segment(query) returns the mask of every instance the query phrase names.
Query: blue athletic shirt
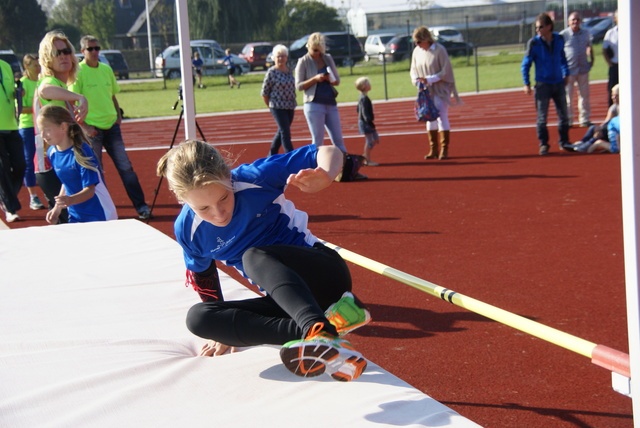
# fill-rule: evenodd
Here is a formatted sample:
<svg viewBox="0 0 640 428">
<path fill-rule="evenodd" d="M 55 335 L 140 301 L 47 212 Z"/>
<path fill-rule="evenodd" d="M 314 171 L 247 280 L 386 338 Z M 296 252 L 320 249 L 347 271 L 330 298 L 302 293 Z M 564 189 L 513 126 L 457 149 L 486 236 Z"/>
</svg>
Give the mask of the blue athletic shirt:
<svg viewBox="0 0 640 428">
<path fill-rule="evenodd" d="M 56 173 L 63 185 L 68 196 L 78 193 L 84 188 L 95 184 L 95 194 L 88 200 L 79 204 L 75 204 L 68 207 L 69 223 L 113 220 L 117 219 L 116 208 L 98 172 L 86 168 L 77 163 L 72 147 L 63 151 L 58 151 L 54 145 L 48 148 L 47 154 Z M 89 158 L 94 165 L 98 165 L 94 152 L 88 144 L 83 143 L 82 148 L 83 155 Z"/>
<path fill-rule="evenodd" d="M 242 263 L 242 256 L 246 250 L 253 247 L 282 244 L 312 247 L 318 240 L 308 229 L 308 214 L 296 209 L 293 203 L 285 198 L 284 193 L 288 176 L 304 169 L 317 167 L 317 146 L 307 145 L 285 154 L 274 155 L 248 164 L 244 164 L 231 171 L 235 204 L 232 219 L 227 226 L 219 227 L 200 219 L 186 203 L 174 224 L 175 237 L 183 249 L 186 268 L 194 272 L 202 272 L 209 268 L 212 260 L 217 260 L 234 267 L 246 277 Z"/>
</svg>

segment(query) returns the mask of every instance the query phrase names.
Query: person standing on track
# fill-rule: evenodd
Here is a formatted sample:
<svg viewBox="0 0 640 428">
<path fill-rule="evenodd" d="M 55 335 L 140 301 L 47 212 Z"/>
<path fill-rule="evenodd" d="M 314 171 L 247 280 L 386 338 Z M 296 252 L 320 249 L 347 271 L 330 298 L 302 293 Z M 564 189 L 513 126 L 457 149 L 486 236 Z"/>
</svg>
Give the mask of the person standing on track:
<svg viewBox="0 0 640 428">
<path fill-rule="evenodd" d="M 151 216 L 150 209 L 145 201 L 145 197 L 137 175 L 126 152 L 120 126 L 122 118 L 116 95 L 120 90 L 111 67 L 99 61 L 100 48 L 97 38 L 87 35 L 82 38 L 80 44 L 85 58 L 80 64 L 80 71 L 75 82 L 71 85 L 70 90 L 76 93 L 84 95 L 91 103 L 91 107 L 84 122 L 94 128 L 88 136 L 101 168 L 103 167 L 102 158 L 103 147 L 113 161 L 127 193 L 140 219 L 148 220 Z"/>
<path fill-rule="evenodd" d="M 449 106 L 462 103 L 457 92 L 453 71 L 449 57 L 445 48 L 434 40 L 430 30 L 423 26 L 414 30 L 413 39 L 416 46 L 413 51 L 410 72 L 412 82 L 416 87 L 421 83 L 426 84 L 434 99 L 435 106 L 440 110 L 438 119 L 426 122 L 426 128 L 429 140 L 430 150 L 424 159 L 447 159 L 449 155 L 450 133 L 451 127 L 448 116 Z M 438 135 L 439 136 L 440 148 L 438 152 Z"/>
<path fill-rule="evenodd" d="M 537 113 L 537 134 L 539 141 L 539 155 L 547 155 L 549 150 L 549 136 L 547 126 L 548 109 L 550 100 L 554 101 L 559 120 L 559 143 L 561 150 L 570 145 L 568 132 L 569 124 L 565 86 L 568 81 L 569 69 L 564 50 L 564 39 L 558 33 L 553 31 L 554 22 L 547 13 L 540 13 L 536 19 L 535 27 L 537 35 L 528 41 L 521 67 L 521 71 L 524 83 L 524 91 L 528 96 L 532 92 L 529 73 L 531 66 L 535 63 L 535 89 L 534 94 Z"/>
<path fill-rule="evenodd" d="M 608 91 L 608 103 L 610 107 L 612 104 L 612 88 L 619 83 L 618 51 L 618 11 L 616 10 L 613 17 L 615 26 L 607 31 L 604 38 L 602 47 L 604 58 L 608 65 L 608 83 L 607 87 Z"/>
<path fill-rule="evenodd" d="M 564 48 L 570 72 L 567 85 L 565 89 L 567 94 L 567 104 L 569 119 L 569 126 L 572 127 L 572 120 L 575 107 L 575 94 L 574 86 L 577 85 L 578 93 L 578 99 L 579 121 L 581 127 L 591 127 L 590 112 L 589 73 L 594 63 L 594 55 L 592 45 L 592 37 L 589 31 L 580 27 L 581 19 L 579 12 L 574 11 L 569 15 L 568 24 L 569 26 L 559 33 L 564 39 L 565 43 Z"/>
</svg>

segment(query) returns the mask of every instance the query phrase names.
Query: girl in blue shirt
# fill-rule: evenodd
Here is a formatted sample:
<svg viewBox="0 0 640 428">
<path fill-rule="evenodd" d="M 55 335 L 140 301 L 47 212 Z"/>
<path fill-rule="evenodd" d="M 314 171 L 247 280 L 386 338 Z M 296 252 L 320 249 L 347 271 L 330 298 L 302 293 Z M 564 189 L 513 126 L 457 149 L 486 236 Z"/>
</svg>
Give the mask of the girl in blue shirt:
<svg viewBox="0 0 640 428">
<path fill-rule="evenodd" d="M 37 123 L 44 140 L 50 147 L 47 151 L 47 155 L 51 162 L 52 166 L 63 185 L 59 194 L 55 199 L 55 205 L 46 215 L 47 222 L 55 225 L 62 210 L 67 207 L 70 222 L 83 222 L 113 220 L 117 219 L 116 209 L 99 173 L 97 160 L 90 145 L 86 141 L 86 137 L 80 126 L 72 117 L 68 109 L 63 107 L 50 104 L 43 107 L 40 111 L 37 119 Z"/>
<path fill-rule="evenodd" d="M 284 196 L 286 185 L 293 185 L 308 193 L 315 193 L 329 186 L 342 169 L 343 155 L 337 147 L 308 145 L 285 154 L 275 155 L 230 170 L 226 159 L 212 146 L 204 142 L 189 140 L 172 149 L 160 159 L 157 174 L 166 177 L 170 188 L 184 206 L 175 223 L 175 235 L 183 250 L 187 273 L 187 281 L 200 295 L 203 301 L 190 309 L 187 318 L 187 326 L 193 333 L 211 341 L 201 350 L 201 355 L 221 355 L 231 347 L 270 344 L 284 345 L 280 352 L 281 358 L 287 369 L 300 376 L 316 376 L 325 372 L 341 382 L 356 379 L 366 369 L 366 360 L 346 341 L 338 337 L 340 324 L 325 315 L 325 310 L 352 289 L 351 278 L 345 262 L 335 251 L 325 246 L 308 230 L 306 213 L 297 210 Z M 240 301 L 224 301 L 218 280 L 215 259 L 234 267 L 266 292 L 266 296 Z M 366 312 L 352 295 L 348 293 L 360 312 Z M 366 318 L 359 321 L 360 326 L 369 321 L 368 312 Z"/>
</svg>

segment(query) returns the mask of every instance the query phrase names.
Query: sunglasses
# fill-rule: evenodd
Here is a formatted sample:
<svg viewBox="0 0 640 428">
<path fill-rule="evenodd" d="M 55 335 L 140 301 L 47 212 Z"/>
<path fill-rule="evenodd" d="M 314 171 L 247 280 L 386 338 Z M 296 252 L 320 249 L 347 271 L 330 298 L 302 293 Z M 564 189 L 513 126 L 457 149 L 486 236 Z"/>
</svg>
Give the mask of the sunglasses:
<svg viewBox="0 0 640 428">
<path fill-rule="evenodd" d="M 74 52 L 69 48 L 66 48 L 58 50 L 56 55 L 54 56 L 58 57 L 62 55 L 70 55 Z"/>
<path fill-rule="evenodd" d="M 102 49 L 101 48 L 100 46 L 95 46 L 97 47 L 87 47 L 86 50 L 90 52 L 93 52 L 94 50 L 98 52 Z"/>
<path fill-rule="evenodd" d="M 546 26 L 544 25 L 540 26 L 536 26 L 535 29 L 538 30 L 542 29 Z"/>
</svg>

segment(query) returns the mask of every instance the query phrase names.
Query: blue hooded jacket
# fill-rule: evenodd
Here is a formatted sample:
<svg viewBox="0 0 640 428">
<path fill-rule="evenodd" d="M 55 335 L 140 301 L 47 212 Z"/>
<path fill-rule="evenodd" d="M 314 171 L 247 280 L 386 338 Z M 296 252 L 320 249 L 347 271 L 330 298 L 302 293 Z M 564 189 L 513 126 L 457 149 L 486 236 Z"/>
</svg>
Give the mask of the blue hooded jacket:
<svg viewBox="0 0 640 428">
<path fill-rule="evenodd" d="M 564 50 L 564 38 L 558 33 L 553 31 L 552 36 L 551 44 L 546 43 L 538 34 L 529 40 L 522 63 L 521 68 L 523 79 L 525 85 L 530 85 L 530 79 L 529 72 L 532 64 L 535 63 L 535 81 L 541 83 L 557 84 L 563 82 L 565 77 L 569 75 L 569 69 Z"/>
</svg>

